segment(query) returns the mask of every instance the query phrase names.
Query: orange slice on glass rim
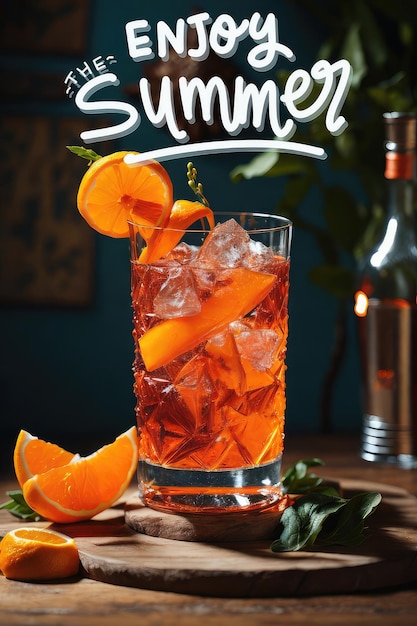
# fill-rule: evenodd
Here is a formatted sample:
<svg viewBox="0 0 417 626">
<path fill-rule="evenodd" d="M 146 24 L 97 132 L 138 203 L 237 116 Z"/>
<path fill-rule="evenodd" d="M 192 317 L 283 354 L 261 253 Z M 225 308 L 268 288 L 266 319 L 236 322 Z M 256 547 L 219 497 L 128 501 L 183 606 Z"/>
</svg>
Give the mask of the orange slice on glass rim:
<svg viewBox="0 0 417 626">
<path fill-rule="evenodd" d="M 42 517 L 57 523 L 67 523 L 85 520 L 110 507 L 122 496 L 129 484 L 136 470 L 138 458 L 137 427 L 132 427 L 111 442 L 85 458 L 76 454 L 69 463 L 48 470 L 42 473 L 36 474 L 23 483 L 23 495 L 27 504 Z"/>
<path fill-rule="evenodd" d="M 116 238 L 127 238 L 129 234 L 129 221 L 145 227 L 139 230 L 146 243 L 139 260 L 142 263 L 151 263 L 163 257 L 175 247 L 182 237 L 182 232 L 199 219 L 207 218 L 210 228 L 214 227 L 213 213 L 210 208 L 201 203 L 182 200 L 173 203 L 173 195 L 172 182 L 167 171 L 159 162 L 152 161 L 141 164 L 129 165 L 125 162 L 126 155 L 139 153 L 130 151 L 120 151 L 100 158 L 92 163 L 82 178 L 77 195 L 77 205 L 80 213 L 89 225 L 99 233 Z"/>
<path fill-rule="evenodd" d="M 162 225 L 167 222 L 173 204 L 172 183 L 167 171 L 158 162 L 154 161 L 136 166 L 129 166 L 124 161 L 125 156 L 133 151 L 120 151 L 100 158 L 93 162 L 81 180 L 77 196 L 77 205 L 80 213 L 91 227 L 102 234 L 117 238 L 129 237 L 128 220 L 154 226 Z"/>
</svg>

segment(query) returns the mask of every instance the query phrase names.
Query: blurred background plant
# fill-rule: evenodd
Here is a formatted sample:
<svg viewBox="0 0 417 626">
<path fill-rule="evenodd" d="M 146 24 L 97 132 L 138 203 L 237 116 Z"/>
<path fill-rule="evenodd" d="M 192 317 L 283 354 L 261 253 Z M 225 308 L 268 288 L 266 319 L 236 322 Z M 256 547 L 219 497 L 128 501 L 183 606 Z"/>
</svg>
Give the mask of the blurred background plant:
<svg viewBox="0 0 417 626">
<path fill-rule="evenodd" d="M 295 0 L 300 9 L 304 11 L 311 27 L 319 32 L 321 44 L 316 58 L 332 61 L 344 58 L 350 62 L 353 70 L 352 84 L 342 111 L 350 126 L 340 135 L 333 138 L 327 130 L 322 116 L 298 128 L 292 140 L 324 147 L 329 157 L 325 162 L 294 155 L 267 152 L 259 155 L 246 164 L 237 167 L 230 173 L 233 181 L 263 177 L 285 177 L 284 192 L 277 202 L 276 211 L 292 220 L 296 229 L 305 229 L 315 238 L 323 262 L 309 270 L 309 280 L 336 298 L 337 309 L 332 352 L 321 392 L 321 432 L 330 432 L 332 428 L 331 417 L 332 392 L 345 356 L 348 315 L 352 315 L 356 262 L 377 240 L 384 218 L 385 187 L 383 178 L 384 144 L 383 113 L 389 111 L 417 111 L 417 16 L 414 0 L 349 0 L 321 0 Z M 302 205 L 313 187 L 319 191 L 322 215 L 319 223 L 309 220 Z M 279 84 L 284 85 L 289 72 L 283 71 L 278 74 Z M 320 89 L 317 85 L 310 99 L 315 100 Z"/>
</svg>

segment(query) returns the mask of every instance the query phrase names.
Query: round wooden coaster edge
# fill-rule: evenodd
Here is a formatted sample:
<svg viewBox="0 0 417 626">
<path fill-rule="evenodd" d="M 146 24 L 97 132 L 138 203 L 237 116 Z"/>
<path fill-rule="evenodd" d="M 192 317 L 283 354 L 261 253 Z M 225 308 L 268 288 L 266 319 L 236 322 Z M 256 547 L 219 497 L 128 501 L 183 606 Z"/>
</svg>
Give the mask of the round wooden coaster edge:
<svg viewBox="0 0 417 626">
<path fill-rule="evenodd" d="M 182 513 L 168 513 L 144 506 L 136 494 L 127 500 L 125 506 L 125 521 L 128 526 L 137 532 L 151 536 L 184 541 L 207 542 L 232 542 L 253 541 L 271 539 L 281 516 L 282 512 L 273 509 L 260 511 L 228 513 L 203 515 Z"/>
</svg>

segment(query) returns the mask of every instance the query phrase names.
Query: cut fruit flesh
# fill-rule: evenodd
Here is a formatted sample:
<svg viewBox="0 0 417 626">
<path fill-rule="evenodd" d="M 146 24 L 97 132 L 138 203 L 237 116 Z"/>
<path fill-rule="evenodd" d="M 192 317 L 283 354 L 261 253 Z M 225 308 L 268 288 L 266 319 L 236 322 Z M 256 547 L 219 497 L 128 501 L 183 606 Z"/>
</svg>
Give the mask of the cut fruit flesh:
<svg viewBox="0 0 417 626">
<path fill-rule="evenodd" d="M 123 494 L 136 471 L 138 452 L 136 427 L 132 427 L 120 436 L 112 443 L 106 445 L 87 457 L 76 456 L 66 465 L 53 468 L 41 474 L 34 475 L 23 484 L 23 495 L 28 505 L 41 516 L 49 520 L 60 523 L 74 522 L 89 519 L 110 506 Z"/>
<path fill-rule="evenodd" d="M 94 162 L 89 168 L 81 181 L 77 196 L 77 205 L 80 213 L 91 227 L 102 234 L 116 238 L 129 237 L 128 220 L 156 226 L 163 225 L 167 222 L 172 205 L 172 184 L 167 172 L 159 163 L 154 161 L 135 167 L 131 167 L 124 162 L 124 157 L 130 152 L 120 151 L 101 158 Z"/>
</svg>

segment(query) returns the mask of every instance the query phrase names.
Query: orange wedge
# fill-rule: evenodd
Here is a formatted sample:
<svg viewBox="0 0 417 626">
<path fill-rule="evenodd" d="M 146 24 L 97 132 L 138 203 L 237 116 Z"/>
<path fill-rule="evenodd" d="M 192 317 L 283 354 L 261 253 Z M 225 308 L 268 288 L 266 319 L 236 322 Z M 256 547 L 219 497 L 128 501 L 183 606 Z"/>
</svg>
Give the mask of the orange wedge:
<svg viewBox="0 0 417 626">
<path fill-rule="evenodd" d="M 74 539 L 53 530 L 27 527 L 13 530 L 6 534 L 0 544 L 0 569 L 5 577 L 18 580 L 40 580 L 71 577 L 76 574 L 79 568 L 79 555 Z"/>
<path fill-rule="evenodd" d="M 63 523 L 82 521 L 90 518 L 113 505 L 123 494 L 128 486 L 136 470 L 138 457 L 137 433 L 136 427 L 132 427 L 109 444 L 104 446 L 92 454 L 86 457 L 75 456 L 68 464 L 53 468 L 43 473 L 37 474 L 27 480 L 23 485 L 23 495 L 28 505 L 41 516 L 54 522 Z"/>
<path fill-rule="evenodd" d="M 167 255 L 179 242 L 183 235 L 183 231 L 197 221 L 206 218 L 212 230 L 214 227 L 214 218 L 212 210 L 207 206 L 199 202 L 193 202 L 185 200 L 177 200 L 172 207 L 168 220 L 163 229 L 154 230 L 150 237 L 146 236 L 147 229 L 139 229 L 145 241 L 147 238 L 147 246 L 143 249 L 138 262 L 145 263 L 152 263 Z"/>
<path fill-rule="evenodd" d="M 34 475 L 45 472 L 53 468 L 68 464 L 75 455 L 65 450 L 56 444 L 47 442 L 34 436 L 22 429 L 19 434 L 15 445 L 13 458 L 14 462 L 14 467 L 17 479 L 21 488 L 26 481 Z"/>
<path fill-rule="evenodd" d="M 146 164 L 135 166 L 129 166 L 124 161 L 124 157 L 132 152 L 120 151 L 101 158 L 93 162 L 83 177 L 80 184 L 77 197 L 78 210 L 90 226 L 100 233 L 116 238 L 129 237 L 128 220 L 154 226 L 163 225 L 167 220 L 173 203 L 171 179 L 165 169 L 157 162 L 153 161 Z"/>
<path fill-rule="evenodd" d="M 276 279 L 275 275 L 261 273 L 246 269 L 237 268 L 232 270 L 225 270 L 222 276 L 222 283 L 201 306 L 201 312 L 196 315 L 167 319 L 145 332 L 139 340 L 139 348 L 147 370 L 152 371 L 167 364 L 173 359 L 193 348 L 210 337 L 222 331 L 233 321 L 247 314 L 260 303 L 270 290 Z"/>
</svg>

